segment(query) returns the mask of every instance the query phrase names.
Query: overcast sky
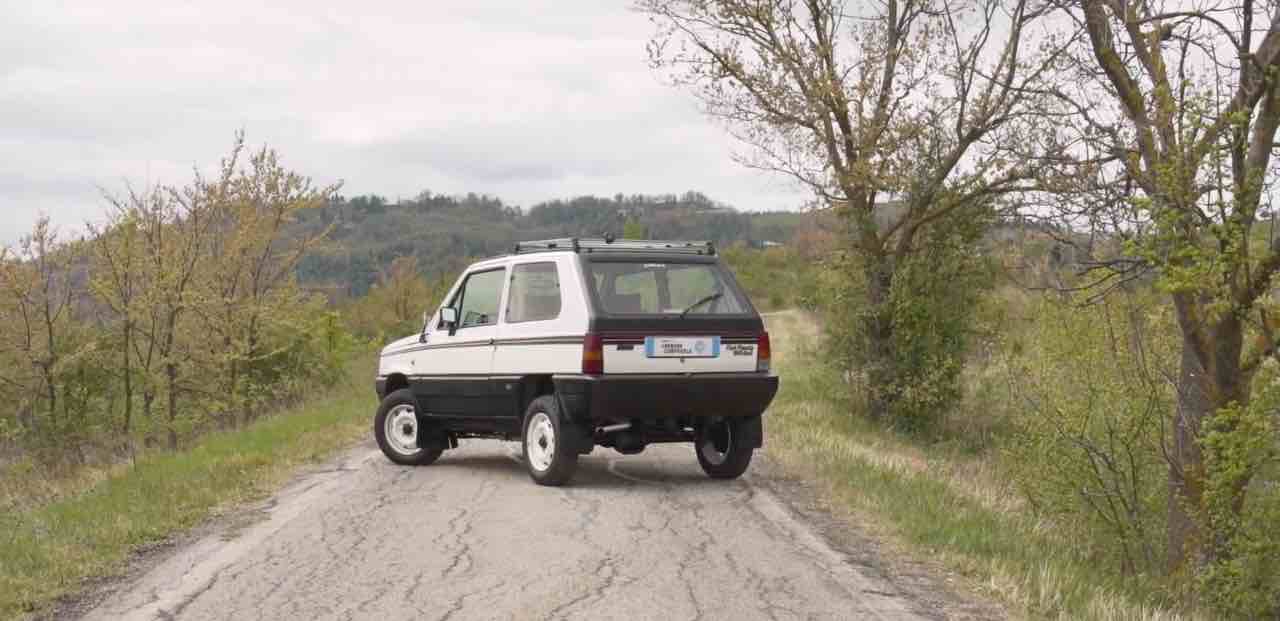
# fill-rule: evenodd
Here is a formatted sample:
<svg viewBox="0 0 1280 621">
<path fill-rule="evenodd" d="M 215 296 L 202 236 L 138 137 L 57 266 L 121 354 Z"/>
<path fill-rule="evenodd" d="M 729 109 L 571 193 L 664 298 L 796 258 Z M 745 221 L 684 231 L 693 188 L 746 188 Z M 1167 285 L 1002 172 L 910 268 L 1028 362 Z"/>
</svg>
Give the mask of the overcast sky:
<svg viewBox="0 0 1280 621">
<path fill-rule="evenodd" d="M 104 207 L 99 188 L 117 192 L 127 183 L 186 183 L 193 166 L 210 167 L 229 149 L 235 130 L 243 128 L 251 145 L 268 144 L 280 150 L 286 165 L 323 183 L 342 180 L 346 196 L 368 193 L 409 197 L 426 188 L 437 193 L 485 192 L 525 207 L 546 199 L 587 194 L 675 193 L 693 189 L 745 210 L 796 209 L 806 197 L 784 180 L 744 169 L 729 159 L 737 144 L 703 115 L 690 95 L 666 85 L 647 66 L 644 45 L 653 28 L 646 17 L 627 10 L 628 1 L 350 2 L 333 3 L 221 0 L 217 2 L 77 2 L 5 0 L 0 17 L 0 243 L 15 240 L 43 212 L 66 230 L 98 217 Z"/>
</svg>

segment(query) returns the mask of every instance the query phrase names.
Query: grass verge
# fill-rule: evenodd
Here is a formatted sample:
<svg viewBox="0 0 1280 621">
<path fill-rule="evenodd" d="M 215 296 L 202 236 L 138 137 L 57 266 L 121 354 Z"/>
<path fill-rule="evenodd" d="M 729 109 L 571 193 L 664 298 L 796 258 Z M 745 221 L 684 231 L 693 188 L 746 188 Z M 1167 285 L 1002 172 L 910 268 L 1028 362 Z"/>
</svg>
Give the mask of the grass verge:
<svg viewBox="0 0 1280 621">
<path fill-rule="evenodd" d="M 767 453 L 789 471 L 821 481 L 834 501 L 882 527 L 887 535 L 918 557 L 936 559 L 971 579 L 1015 610 L 1034 618 L 1118 620 L 1122 619 L 1173 620 L 1193 618 L 1163 608 L 1157 585 L 1123 576 L 1098 566 L 1076 552 L 1080 549 L 1040 522 L 1022 505 L 1012 487 L 1002 482 L 991 459 L 944 450 L 927 450 L 851 415 L 851 405 L 831 396 L 843 392 L 838 378 L 814 362 L 811 348 L 818 335 L 812 321 L 796 311 L 768 317 L 769 329 L 774 336 L 774 364 L 784 381 L 768 416 Z"/>
<path fill-rule="evenodd" d="M 238 431 L 209 434 L 185 452 L 145 454 L 130 468 L 116 468 L 85 491 L 32 509 L 0 513 L 0 618 L 7 619 L 42 610 L 59 597 L 79 590 L 87 579 L 111 576 L 124 570 L 129 554 L 145 544 L 157 542 L 200 523 L 223 508 L 264 497 L 295 472 L 299 466 L 322 461 L 368 432 L 374 399 L 369 379 L 373 374 L 373 356 L 368 353 L 349 363 L 347 379 L 293 407 L 265 417 Z"/>
</svg>

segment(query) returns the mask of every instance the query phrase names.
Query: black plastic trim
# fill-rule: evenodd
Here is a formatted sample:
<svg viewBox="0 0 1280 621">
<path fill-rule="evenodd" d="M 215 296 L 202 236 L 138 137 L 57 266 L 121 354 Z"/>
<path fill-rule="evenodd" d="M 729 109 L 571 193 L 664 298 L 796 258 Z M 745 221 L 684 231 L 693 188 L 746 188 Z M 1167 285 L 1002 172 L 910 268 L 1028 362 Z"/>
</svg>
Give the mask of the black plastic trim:
<svg viewBox="0 0 1280 621">
<path fill-rule="evenodd" d="M 741 417 L 760 416 L 774 399 L 778 386 L 778 378 L 775 374 L 755 373 L 701 373 L 697 374 L 673 374 L 553 375 L 552 379 L 569 415 L 575 420 L 590 420 L 594 424 L 604 424 L 641 419 L 676 417 Z"/>
</svg>

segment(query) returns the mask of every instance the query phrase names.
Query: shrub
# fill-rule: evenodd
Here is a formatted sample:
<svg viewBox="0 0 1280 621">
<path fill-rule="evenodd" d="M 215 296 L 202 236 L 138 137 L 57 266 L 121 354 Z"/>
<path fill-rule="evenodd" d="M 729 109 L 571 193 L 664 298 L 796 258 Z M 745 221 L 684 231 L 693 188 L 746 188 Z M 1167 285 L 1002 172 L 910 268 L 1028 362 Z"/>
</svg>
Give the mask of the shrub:
<svg viewBox="0 0 1280 621">
<path fill-rule="evenodd" d="M 1278 454 L 1275 418 L 1280 402 L 1280 372 L 1274 359 L 1263 366 L 1262 376 L 1254 379 L 1263 386 L 1247 406 L 1232 405 L 1219 411 L 1203 434 L 1201 444 L 1206 466 L 1205 495 L 1206 515 L 1198 516 L 1210 526 L 1202 531 L 1215 533 L 1217 538 L 1212 544 L 1213 556 L 1196 576 L 1195 585 L 1215 610 L 1243 619 L 1280 618 L 1280 534 L 1275 530 L 1280 522 L 1280 490 L 1275 477 L 1251 476 L 1275 465 Z M 1241 496 L 1236 492 L 1241 485 L 1253 485 L 1245 507 L 1232 506 Z"/>
<path fill-rule="evenodd" d="M 847 371 L 851 390 L 864 402 L 877 397 L 890 403 L 888 425 L 912 433 L 934 432 L 943 418 L 954 409 L 962 394 L 959 380 L 986 295 L 995 283 L 996 263 L 980 251 L 979 239 L 988 221 L 970 216 L 966 221 L 955 220 L 933 228 L 919 239 L 920 249 L 895 264 L 887 308 L 872 308 L 867 304 L 867 286 L 861 259 L 851 255 L 837 255 L 827 260 L 816 281 L 820 283 L 815 301 L 828 325 L 827 362 Z M 892 325 L 888 360 L 875 359 L 867 332 L 871 314 L 888 312 Z M 869 370 L 875 365 L 889 365 L 888 382 L 875 383 Z"/>
<path fill-rule="evenodd" d="M 1154 571 L 1163 566 L 1162 544 L 1167 496 L 1167 469 L 1162 450 L 1166 423 L 1174 408 L 1174 391 L 1168 380 L 1177 364 L 1177 335 L 1167 306 L 1145 304 L 1140 298 L 1126 298 L 1086 307 L 1045 299 L 1034 309 L 1037 320 L 1020 352 L 1013 355 L 1008 367 L 1014 392 L 1024 407 L 1012 423 L 1016 430 L 1005 449 L 1013 478 L 1031 505 L 1095 558 L 1118 563 L 1125 573 Z"/>
</svg>

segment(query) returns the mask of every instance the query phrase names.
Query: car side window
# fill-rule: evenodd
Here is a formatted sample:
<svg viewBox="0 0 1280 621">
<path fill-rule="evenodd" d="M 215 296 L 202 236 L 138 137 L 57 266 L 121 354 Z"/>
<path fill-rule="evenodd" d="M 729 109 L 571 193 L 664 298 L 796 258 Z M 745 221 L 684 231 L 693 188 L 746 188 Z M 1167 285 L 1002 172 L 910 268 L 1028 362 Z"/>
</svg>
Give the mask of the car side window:
<svg viewBox="0 0 1280 621">
<path fill-rule="evenodd" d="M 558 317 L 561 310 L 561 298 L 557 267 L 555 262 L 540 262 L 517 265 L 513 268 L 506 312 L 506 322 L 511 323 L 550 320 Z"/>
<path fill-rule="evenodd" d="M 459 329 L 482 326 L 492 325 L 496 323 L 505 272 L 504 268 L 474 273 L 468 276 L 451 305 L 458 309 Z"/>
</svg>

